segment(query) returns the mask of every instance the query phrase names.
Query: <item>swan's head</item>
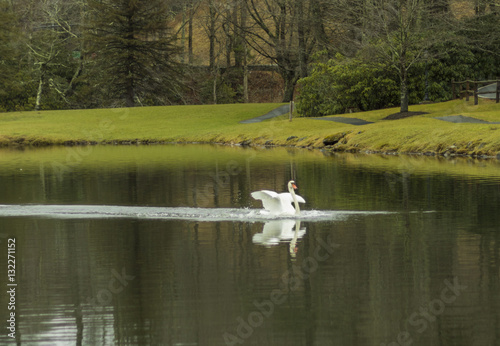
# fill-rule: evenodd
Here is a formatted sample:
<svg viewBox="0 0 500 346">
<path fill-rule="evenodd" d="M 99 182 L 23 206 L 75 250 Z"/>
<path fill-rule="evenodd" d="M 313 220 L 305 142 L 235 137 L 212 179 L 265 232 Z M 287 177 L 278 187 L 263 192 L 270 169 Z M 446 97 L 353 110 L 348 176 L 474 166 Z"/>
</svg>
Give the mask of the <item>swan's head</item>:
<svg viewBox="0 0 500 346">
<path fill-rule="evenodd" d="M 288 185 L 288 189 L 291 191 L 297 189 L 297 187 L 295 183 L 296 182 L 292 180 L 290 181 L 289 181 Z"/>
</svg>

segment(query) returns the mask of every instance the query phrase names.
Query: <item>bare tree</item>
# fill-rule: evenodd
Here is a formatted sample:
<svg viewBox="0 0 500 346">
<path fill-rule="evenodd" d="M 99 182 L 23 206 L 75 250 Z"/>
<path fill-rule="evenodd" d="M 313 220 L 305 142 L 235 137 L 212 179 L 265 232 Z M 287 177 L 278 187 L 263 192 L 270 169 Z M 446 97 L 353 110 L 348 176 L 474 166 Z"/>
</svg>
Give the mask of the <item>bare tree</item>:
<svg viewBox="0 0 500 346">
<path fill-rule="evenodd" d="M 226 59 L 226 64 L 229 68 L 234 57 L 234 66 L 238 71 L 242 70 L 243 88 L 243 101 L 248 103 L 248 49 L 246 39 L 247 34 L 245 30 L 248 19 L 248 14 L 246 5 L 244 0 L 233 0 L 230 7 L 229 5 L 225 14 L 225 28 L 227 44 Z"/>
<path fill-rule="evenodd" d="M 67 102 L 66 98 L 66 94 L 71 84 L 67 82 L 68 80 L 67 75 L 74 65 L 80 66 L 80 63 L 75 62 L 71 57 L 71 49 L 79 46 L 79 37 L 76 32 L 76 27 L 78 26 L 79 2 L 67 2 L 60 0 L 44 0 L 39 3 L 36 13 L 29 23 L 31 24 L 30 33 L 30 39 L 27 45 L 30 58 L 34 66 L 38 81 L 38 85 L 35 106 L 36 110 L 40 109 L 45 87 L 47 86 L 58 94 L 60 98 Z"/>
<path fill-rule="evenodd" d="M 182 14 L 181 37 L 181 44 L 183 48 L 182 58 L 182 62 L 185 62 L 186 58 L 185 57 L 186 53 L 185 51 L 186 29 L 187 25 L 187 39 L 188 43 L 187 56 L 188 56 L 187 60 L 189 65 L 192 65 L 194 61 L 193 46 L 193 25 L 194 17 L 200 4 L 200 0 L 187 0 L 182 2 Z"/>
<path fill-rule="evenodd" d="M 397 73 L 399 77 L 401 100 L 400 99 L 401 112 L 407 112 L 409 104 L 408 86 L 409 74 L 414 66 L 419 62 L 427 58 L 432 46 L 439 40 L 444 40 L 446 36 L 440 35 L 445 22 L 449 17 L 447 1 L 441 0 L 361 0 L 356 2 L 357 6 L 349 8 L 347 0 L 342 0 L 338 3 L 343 5 L 340 11 L 348 11 L 344 17 L 351 20 L 356 17 L 355 22 L 345 23 L 351 31 L 357 33 L 353 37 L 353 45 L 364 51 L 369 60 L 381 61 L 392 67 Z"/>
<path fill-rule="evenodd" d="M 207 0 L 206 6 L 208 15 L 205 18 L 203 25 L 205 29 L 206 34 L 208 38 L 209 46 L 209 65 L 210 69 L 214 69 L 216 65 L 217 49 L 217 35 L 220 30 L 221 5 L 218 1 L 214 0 Z"/>
<path fill-rule="evenodd" d="M 246 28 L 246 38 L 249 45 L 260 54 L 276 64 L 285 84 L 283 102 L 287 102 L 293 100 L 294 90 L 298 78 L 307 74 L 308 59 L 314 47 L 315 42 L 311 35 L 311 27 L 307 24 L 313 12 L 309 2 L 302 0 L 287 1 L 283 0 L 246 0 L 248 13 L 252 20 Z"/>
</svg>

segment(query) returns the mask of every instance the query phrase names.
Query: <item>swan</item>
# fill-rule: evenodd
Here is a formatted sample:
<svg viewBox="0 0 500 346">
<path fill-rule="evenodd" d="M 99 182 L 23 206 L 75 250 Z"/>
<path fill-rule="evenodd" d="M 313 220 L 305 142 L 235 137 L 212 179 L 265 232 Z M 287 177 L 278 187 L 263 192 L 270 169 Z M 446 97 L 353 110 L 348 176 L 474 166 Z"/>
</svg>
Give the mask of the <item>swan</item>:
<svg viewBox="0 0 500 346">
<path fill-rule="evenodd" d="M 265 209 L 270 212 L 280 214 L 288 214 L 286 215 L 300 214 L 299 202 L 301 203 L 305 203 L 305 199 L 300 196 L 295 194 L 294 190 L 298 188 L 292 179 L 288 184 L 288 188 L 289 192 L 281 193 L 277 193 L 273 191 L 263 190 L 250 193 L 252 197 L 257 200 L 261 200 L 264 208 Z M 291 203 L 294 203 L 295 207 L 293 207 Z"/>
</svg>

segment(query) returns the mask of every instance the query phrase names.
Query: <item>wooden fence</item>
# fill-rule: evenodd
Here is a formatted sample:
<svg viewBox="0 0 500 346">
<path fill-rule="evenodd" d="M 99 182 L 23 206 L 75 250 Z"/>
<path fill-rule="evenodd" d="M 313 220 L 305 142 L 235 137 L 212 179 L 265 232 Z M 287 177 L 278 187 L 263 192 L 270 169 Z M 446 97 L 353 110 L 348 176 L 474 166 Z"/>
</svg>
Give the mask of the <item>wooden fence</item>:
<svg viewBox="0 0 500 346">
<path fill-rule="evenodd" d="M 491 91 L 481 92 L 477 90 L 482 86 L 496 83 L 496 97 L 495 96 L 496 103 L 500 103 L 500 79 L 496 79 L 498 80 L 476 81 L 467 80 L 463 81 L 452 81 L 452 88 L 453 100 L 459 97 L 462 98 L 465 96 L 467 101 L 469 101 L 469 96 L 472 95 L 474 96 L 474 104 L 477 105 L 479 95 L 484 94 L 490 94 L 495 93 L 495 91 Z"/>
</svg>

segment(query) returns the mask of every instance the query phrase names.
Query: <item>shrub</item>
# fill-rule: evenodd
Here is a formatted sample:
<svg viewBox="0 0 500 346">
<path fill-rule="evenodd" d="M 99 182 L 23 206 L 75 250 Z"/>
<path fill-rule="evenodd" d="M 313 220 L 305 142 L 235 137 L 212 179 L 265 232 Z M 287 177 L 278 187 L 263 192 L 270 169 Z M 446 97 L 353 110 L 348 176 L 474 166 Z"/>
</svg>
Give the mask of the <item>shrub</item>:
<svg viewBox="0 0 500 346">
<path fill-rule="evenodd" d="M 369 64 L 357 59 L 347 59 L 339 55 L 334 59 L 314 64 L 311 75 L 299 81 L 299 91 L 297 110 L 302 116 L 320 116 L 343 113 L 350 109 L 366 111 L 396 105 L 399 100 L 399 85 L 396 77 L 388 67 L 378 63 Z"/>
</svg>

